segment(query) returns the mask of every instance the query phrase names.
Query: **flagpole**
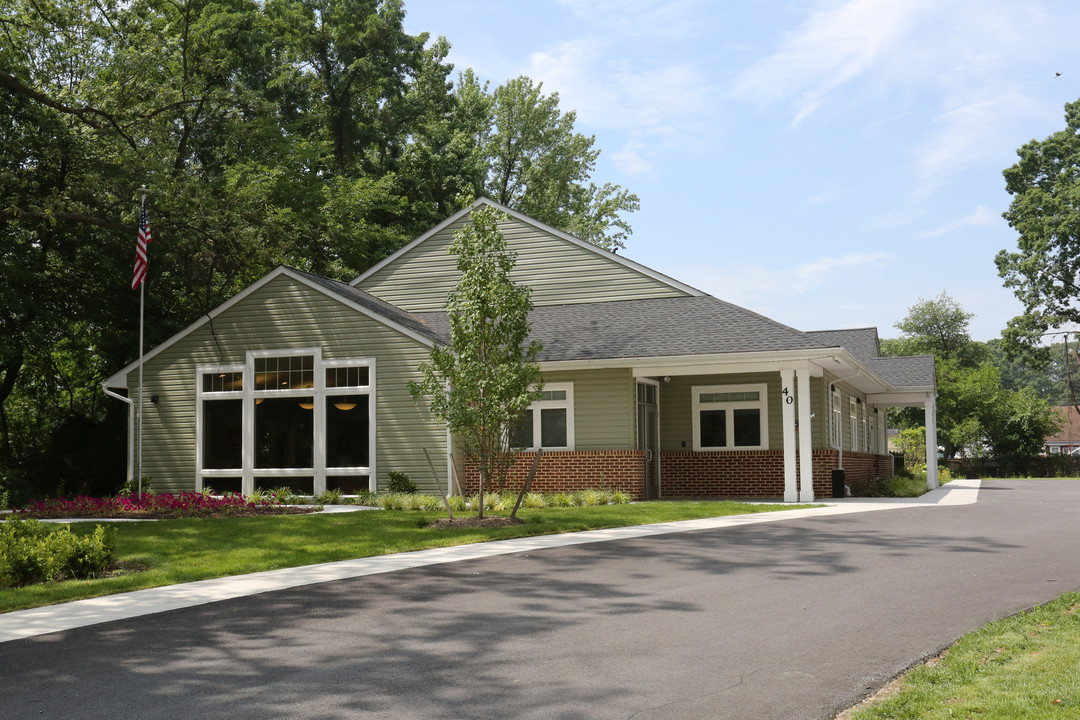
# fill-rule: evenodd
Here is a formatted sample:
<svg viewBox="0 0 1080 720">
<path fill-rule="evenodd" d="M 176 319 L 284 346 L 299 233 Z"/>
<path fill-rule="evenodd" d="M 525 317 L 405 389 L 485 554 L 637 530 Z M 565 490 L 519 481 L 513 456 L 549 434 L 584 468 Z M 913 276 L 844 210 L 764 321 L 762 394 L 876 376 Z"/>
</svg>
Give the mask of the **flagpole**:
<svg viewBox="0 0 1080 720">
<path fill-rule="evenodd" d="M 145 276 L 140 285 L 139 344 L 139 379 L 138 410 L 136 414 L 138 442 L 136 469 L 138 498 L 141 498 L 142 490 L 143 466 L 143 373 L 144 347 L 144 314 Z M 145 212 L 146 195 L 149 191 L 144 186 L 136 190 L 142 194 L 141 203 L 140 226 Z"/>
</svg>

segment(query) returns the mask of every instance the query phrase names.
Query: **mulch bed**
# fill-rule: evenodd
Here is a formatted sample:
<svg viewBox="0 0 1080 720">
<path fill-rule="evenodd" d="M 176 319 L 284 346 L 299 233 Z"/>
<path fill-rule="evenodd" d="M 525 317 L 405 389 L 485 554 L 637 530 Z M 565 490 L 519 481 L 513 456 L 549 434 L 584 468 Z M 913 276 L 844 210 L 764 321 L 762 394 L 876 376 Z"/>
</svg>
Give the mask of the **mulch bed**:
<svg viewBox="0 0 1080 720">
<path fill-rule="evenodd" d="M 426 528 L 447 529 L 497 528 L 525 524 L 523 519 L 498 516 L 489 516 L 482 519 L 475 517 L 456 518 L 452 520 L 448 518 L 440 518 L 426 525 Z"/>
</svg>

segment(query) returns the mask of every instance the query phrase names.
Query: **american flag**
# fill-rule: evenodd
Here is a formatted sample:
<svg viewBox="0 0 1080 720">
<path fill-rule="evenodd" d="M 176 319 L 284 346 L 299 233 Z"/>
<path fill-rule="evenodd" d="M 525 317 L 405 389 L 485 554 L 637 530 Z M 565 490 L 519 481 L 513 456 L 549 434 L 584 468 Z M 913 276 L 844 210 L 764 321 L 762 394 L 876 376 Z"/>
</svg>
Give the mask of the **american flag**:
<svg viewBox="0 0 1080 720">
<path fill-rule="evenodd" d="M 137 242 L 132 284 L 132 289 L 138 289 L 140 285 L 144 282 L 147 270 L 147 250 L 151 240 L 151 233 L 146 212 L 145 203 L 142 208 L 141 220 L 138 232 Z"/>
</svg>

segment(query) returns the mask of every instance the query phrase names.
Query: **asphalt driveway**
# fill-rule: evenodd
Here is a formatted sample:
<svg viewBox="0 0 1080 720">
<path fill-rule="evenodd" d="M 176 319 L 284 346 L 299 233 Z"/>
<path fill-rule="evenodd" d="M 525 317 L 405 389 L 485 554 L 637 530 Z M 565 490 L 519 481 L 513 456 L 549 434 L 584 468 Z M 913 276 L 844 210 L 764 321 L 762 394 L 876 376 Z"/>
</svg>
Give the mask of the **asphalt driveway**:
<svg viewBox="0 0 1080 720">
<path fill-rule="evenodd" d="M 904 668 L 987 622 L 1080 587 L 1080 481 L 993 481 L 984 483 L 975 504 L 834 515 L 547 549 L 324 583 L 0 643 L 0 717 L 144 718 L 197 717 L 276 718 L 828 718 Z"/>
</svg>

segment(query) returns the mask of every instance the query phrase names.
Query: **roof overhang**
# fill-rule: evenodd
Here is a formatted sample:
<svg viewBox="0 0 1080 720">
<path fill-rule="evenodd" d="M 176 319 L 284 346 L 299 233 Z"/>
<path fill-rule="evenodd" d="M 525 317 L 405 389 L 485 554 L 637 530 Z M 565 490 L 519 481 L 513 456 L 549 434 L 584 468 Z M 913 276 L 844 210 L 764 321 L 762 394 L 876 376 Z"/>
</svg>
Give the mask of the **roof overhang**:
<svg viewBox="0 0 1080 720">
<path fill-rule="evenodd" d="M 643 377 L 726 374 L 803 369 L 808 370 L 813 377 L 822 377 L 827 371 L 838 381 L 847 382 L 861 391 L 871 393 L 882 393 L 894 390 L 843 348 L 817 348 L 810 350 L 768 351 L 714 354 L 590 359 L 584 360 L 549 361 L 540 363 L 541 370 L 546 372 L 600 369 L 629 368 L 634 377 Z"/>
<path fill-rule="evenodd" d="M 936 398 L 936 389 L 927 385 L 919 387 L 903 387 L 893 388 L 890 392 L 872 393 L 867 395 L 867 403 L 880 407 L 923 407 L 929 402 Z"/>
</svg>

